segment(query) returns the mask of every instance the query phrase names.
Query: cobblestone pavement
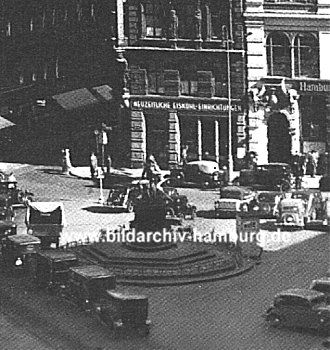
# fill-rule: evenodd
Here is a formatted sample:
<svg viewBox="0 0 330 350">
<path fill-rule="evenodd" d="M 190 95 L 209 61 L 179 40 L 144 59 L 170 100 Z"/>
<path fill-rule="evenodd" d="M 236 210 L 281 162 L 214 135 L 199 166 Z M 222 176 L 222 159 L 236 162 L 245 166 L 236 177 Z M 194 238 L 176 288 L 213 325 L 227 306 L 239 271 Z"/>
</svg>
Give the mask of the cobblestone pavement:
<svg viewBox="0 0 330 350">
<path fill-rule="evenodd" d="M 80 312 L 76 308 L 57 297 L 49 297 L 42 292 L 21 288 L 18 279 L 5 277 L 1 271 L 2 284 L 0 288 L 0 348 L 8 350 L 15 349 L 63 349 L 104 349 L 127 349 L 174 350 L 178 349 L 268 350 L 288 349 L 293 350 L 315 350 L 322 349 L 321 344 L 322 338 L 314 334 L 283 329 L 269 329 L 261 317 L 278 291 L 292 287 L 307 287 L 312 279 L 324 275 L 328 269 L 329 255 L 329 236 L 324 232 L 309 230 L 290 233 L 292 239 L 289 243 L 273 244 L 263 256 L 263 262 L 249 273 L 228 280 L 189 286 L 142 289 L 132 288 L 149 296 L 150 306 L 150 318 L 153 324 L 150 335 L 147 339 L 137 339 L 115 340 L 111 332 L 91 317 Z M 125 213 L 115 214 L 101 212 L 97 203 L 99 196 L 99 189 L 91 187 L 91 182 L 60 174 L 59 168 L 38 166 L 19 169 L 17 173 L 19 184 L 35 193 L 37 200 L 63 201 L 68 223 L 64 233 L 64 240 L 72 240 L 95 235 L 100 227 L 115 227 L 119 224 L 127 223 L 134 215 Z M 219 230 L 235 230 L 235 220 L 216 220 L 212 218 L 212 209 L 214 200 L 219 194 L 215 191 L 205 191 L 182 188 L 181 192 L 197 205 L 200 217 L 195 220 L 194 225 L 201 230 L 210 230 L 214 227 Z M 24 209 L 17 209 L 17 219 L 20 231 L 24 231 Z M 12 334 L 9 341 L 8 331 Z"/>
</svg>

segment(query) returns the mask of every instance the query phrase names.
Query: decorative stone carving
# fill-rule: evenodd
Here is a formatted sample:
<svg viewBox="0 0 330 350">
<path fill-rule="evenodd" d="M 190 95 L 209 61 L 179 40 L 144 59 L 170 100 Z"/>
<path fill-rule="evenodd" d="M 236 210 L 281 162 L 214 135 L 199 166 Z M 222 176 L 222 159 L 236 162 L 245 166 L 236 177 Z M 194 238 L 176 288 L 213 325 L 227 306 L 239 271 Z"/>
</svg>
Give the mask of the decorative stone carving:
<svg viewBox="0 0 330 350">
<path fill-rule="evenodd" d="M 201 38 L 201 30 L 202 16 L 201 9 L 198 9 L 195 11 L 194 22 L 195 38 L 198 40 L 202 39 Z"/>
<path fill-rule="evenodd" d="M 168 38 L 171 39 L 177 39 L 178 37 L 178 18 L 174 9 L 170 10 L 170 15 L 168 33 Z"/>
</svg>

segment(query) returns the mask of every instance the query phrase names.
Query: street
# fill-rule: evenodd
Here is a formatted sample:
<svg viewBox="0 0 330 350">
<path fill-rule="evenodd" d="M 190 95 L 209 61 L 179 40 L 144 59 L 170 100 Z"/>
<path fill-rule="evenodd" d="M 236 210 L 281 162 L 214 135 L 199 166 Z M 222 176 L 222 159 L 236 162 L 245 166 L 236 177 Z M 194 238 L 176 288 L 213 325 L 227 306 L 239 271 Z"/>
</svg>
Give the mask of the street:
<svg viewBox="0 0 330 350">
<path fill-rule="evenodd" d="M 262 315 L 270 305 L 275 294 L 281 290 L 293 287 L 308 287 L 312 279 L 325 275 L 329 265 L 329 235 L 324 231 L 307 230 L 290 232 L 291 238 L 290 242 L 270 242 L 265 245 L 262 263 L 249 272 L 231 279 L 197 285 L 145 289 L 136 287 L 128 288 L 146 294 L 149 298 L 149 317 L 153 324 L 148 338 L 134 338 L 115 340 L 110 330 L 90 315 L 85 314 L 66 300 L 35 290 L 25 279 L 7 275 L 1 270 L 0 303 L 1 312 L 0 323 L 0 348 L 8 350 L 15 349 L 59 349 L 63 350 L 80 349 L 149 349 L 153 350 L 200 349 L 244 350 L 269 349 L 311 350 L 322 349 L 321 343 L 322 339 L 316 334 L 285 329 L 272 329 L 267 327 Z M 114 214 L 102 209 L 97 203 L 99 196 L 99 189 L 94 187 L 90 180 L 83 180 L 61 174 L 58 167 L 30 166 L 17 169 L 16 176 L 20 188 L 25 188 L 35 193 L 35 201 L 63 201 L 67 224 L 62 239 L 62 243 L 83 239 L 96 239 L 100 228 L 114 228 L 120 224 L 128 224 L 134 214 L 118 213 Z M 186 194 L 191 202 L 195 203 L 198 209 L 198 218 L 193 222 L 187 220 L 186 224 L 193 224 L 200 230 L 208 231 L 212 229 L 223 231 L 235 230 L 235 219 L 213 219 L 212 214 L 213 202 L 219 196 L 216 190 L 179 189 L 180 193 Z M 26 231 L 24 221 L 25 210 L 21 208 L 16 210 L 19 233 Z"/>
</svg>

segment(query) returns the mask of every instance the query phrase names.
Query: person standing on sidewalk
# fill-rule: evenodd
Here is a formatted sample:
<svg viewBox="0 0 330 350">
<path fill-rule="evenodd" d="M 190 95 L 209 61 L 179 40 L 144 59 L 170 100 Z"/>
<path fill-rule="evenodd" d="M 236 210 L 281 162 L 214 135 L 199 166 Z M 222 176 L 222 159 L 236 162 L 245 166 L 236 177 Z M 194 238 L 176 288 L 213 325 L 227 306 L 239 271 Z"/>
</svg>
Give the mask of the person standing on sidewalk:
<svg viewBox="0 0 330 350">
<path fill-rule="evenodd" d="M 108 155 L 106 160 L 106 164 L 107 174 L 109 176 L 111 172 L 112 160 L 110 155 Z"/>
<path fill-rule="evenodd" d="M 97 158 L 94 152 L 92 152 L 90 158 L 90 168 L 91 178 L 94 179 L 96 175 L 97 171 L 98 163 Z"/>
</svg>

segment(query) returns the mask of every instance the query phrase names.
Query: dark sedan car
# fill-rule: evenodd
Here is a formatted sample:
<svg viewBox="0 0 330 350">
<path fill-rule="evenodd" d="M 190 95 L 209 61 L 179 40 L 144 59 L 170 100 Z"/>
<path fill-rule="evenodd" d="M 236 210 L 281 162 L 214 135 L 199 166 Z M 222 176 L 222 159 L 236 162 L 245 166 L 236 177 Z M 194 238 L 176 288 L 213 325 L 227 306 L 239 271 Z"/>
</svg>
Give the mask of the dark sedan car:
<svg viewBox="0 0 330 350">
<path fill-rule="evenodd" d="M 278 212 L 278 205 L 282 197 L 282 193 L 275 191 L 266 191 L 264 192 L 258 192 L 254 201 L 250 203 L 250 211 L 255 213 L 258 217 L 267 218 L 274 218 L 277 216 Z"/>
<path fill-rule="evenodd" d="M 264 316 L 267 322 L 272 326 L 285 326 L 295 328 L 313 329 L 325 333 L 329 333 L 330 329 L 330 306 L 326 302 L 326 294 L 310 289 L 290 289 L 280 293 L 275 296 L 274 304 L 269 308 Z"/>
</svg>

